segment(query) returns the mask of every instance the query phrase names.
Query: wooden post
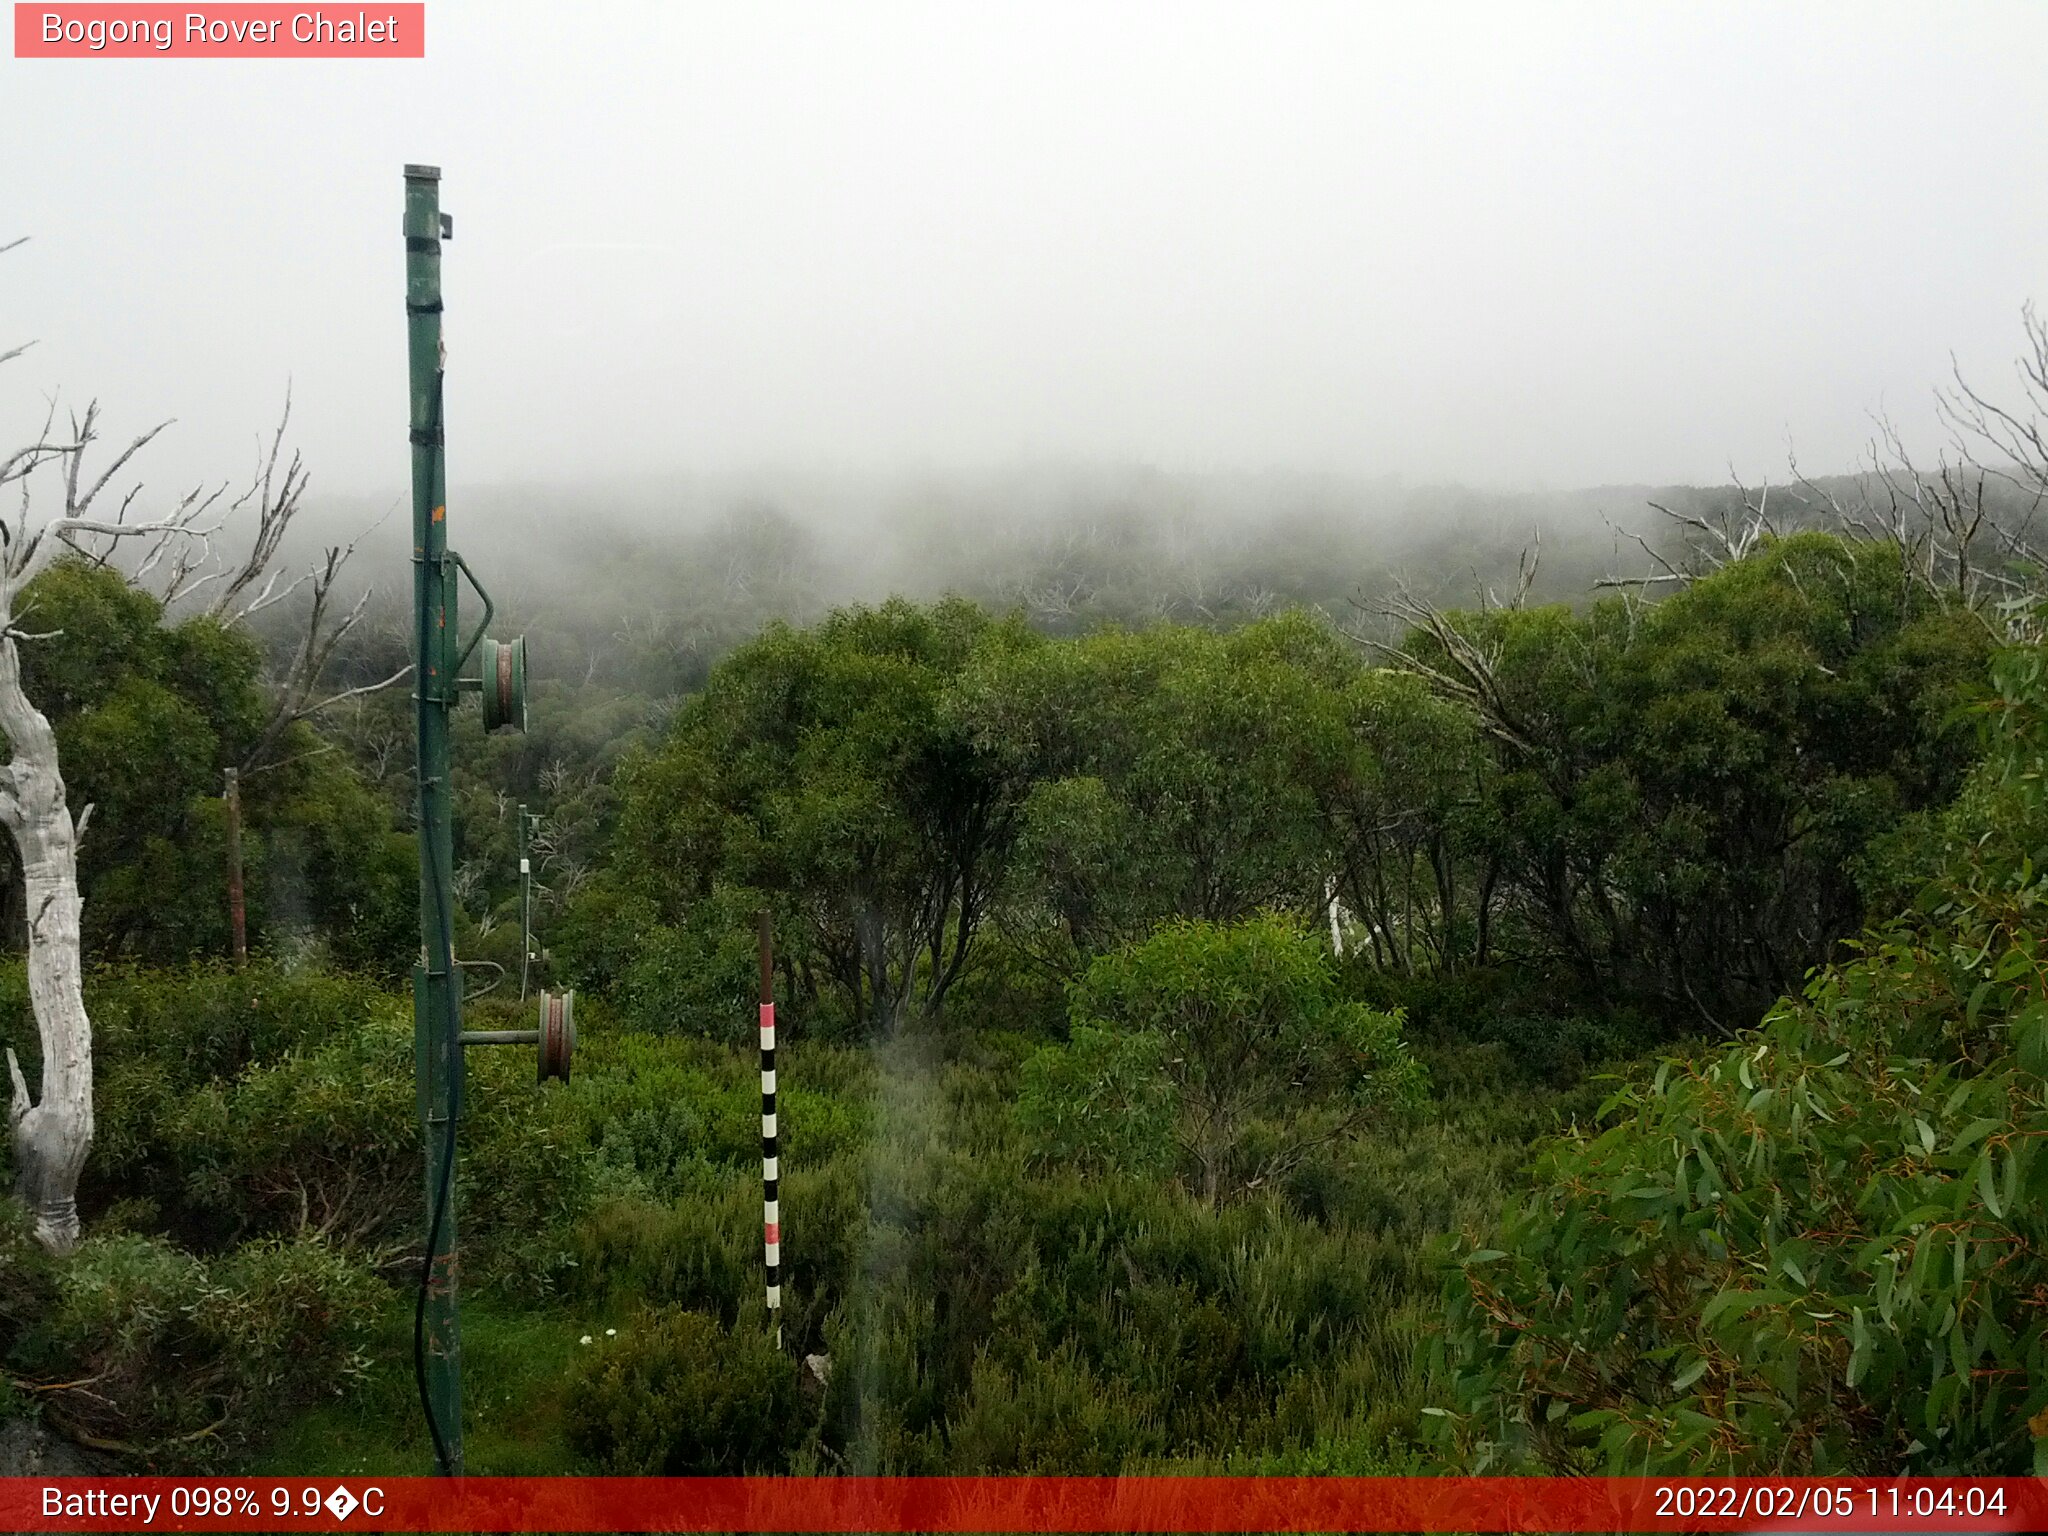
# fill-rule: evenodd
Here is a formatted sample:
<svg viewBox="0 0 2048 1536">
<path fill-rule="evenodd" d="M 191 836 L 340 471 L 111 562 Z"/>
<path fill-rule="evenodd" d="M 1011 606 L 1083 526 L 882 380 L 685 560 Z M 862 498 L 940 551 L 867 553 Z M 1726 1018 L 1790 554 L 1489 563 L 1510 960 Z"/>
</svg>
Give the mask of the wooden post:
<svg viewBox="0 0 2048 1536">
<path fill-rule="evenodd" d="M 233 958 L 238 967 L 247 964 L 246 918 L 241 833 L 241 809 L 238 768 L 230 767 L 225 770 L 225 805 L 228 888 Z"/>
</svg>

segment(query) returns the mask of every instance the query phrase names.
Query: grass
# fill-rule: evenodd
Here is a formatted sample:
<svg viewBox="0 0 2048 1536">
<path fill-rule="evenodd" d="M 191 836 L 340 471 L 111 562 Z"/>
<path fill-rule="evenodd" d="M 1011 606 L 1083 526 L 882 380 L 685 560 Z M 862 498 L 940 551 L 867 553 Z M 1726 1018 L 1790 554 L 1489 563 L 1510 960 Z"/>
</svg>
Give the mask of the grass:
<svg viewBox="0 0 2048 1536">
<path fill-rule="evenodd" d="M 563 1432 L 562 1389 L 585 1334 L 599 1335 L 616 1323 L 612 1313 L 566 1308 L 556 1314 L 508 1310 L 498 1300 L 477 1299 L 463 1305 L 464 1449 L 466 1471 L 477 1476 L 565 1475 L 577 1471 Z M 395 1306 L 375 1344 L 372 1373 L 349 1397 L 316 1407 L 284 1425 L 247 1470 L 258 1475 L 331 1476 L 399 1476 L 431 1474 L 434 1461 L 411 1369 L 411 1308 Z"/>
</svg>

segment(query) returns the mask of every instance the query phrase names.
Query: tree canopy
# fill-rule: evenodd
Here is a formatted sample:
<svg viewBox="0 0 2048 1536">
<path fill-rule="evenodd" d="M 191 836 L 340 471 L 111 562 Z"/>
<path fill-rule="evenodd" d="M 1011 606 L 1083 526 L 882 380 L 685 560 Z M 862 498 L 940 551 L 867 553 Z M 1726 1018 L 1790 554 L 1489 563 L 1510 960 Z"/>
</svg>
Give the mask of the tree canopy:
<svg viewBox="0 0 2048 1536">
<path fill-rule="evenodd" d="M 266 762 L 248 759 L 272 714 L 264 689 L 264 652 L 254 636 L 203 614 L 180 619 L 111 568 L 71 558 L 51 565 L 25 589 L 24 616 L 38 638 L 23 646 L 24 683 L 52 720 L 73 803 L 95 808 L 79 853 L 85 945 L 93 956 L 164 962 L 228 953 L 223 771 L 242 767 L 249 924 L 253 940 L 318 940 L 342 963 L 397 972 L 410 949 L 415 880 L 409 840 L 345 758 L 335 754 L 303 723 L 286 728 Z M 11 925 L 21 923 L 19 880 L 0 882 Z"/>
<path fill-rule="evenodd" d="M 1396 1116 L 1422 1099 L 1426 1077 L 1402 1040 L 1399 1015 L 1380 1013 L 1340 997 L 1327 947 L 1282 917 L 1263 915 L 1227 925 L 1188 919 L 1168 922 L 1136 946 L 1098 958 L 1072 989 L 1070 1041 L 1041 1050 L 1026 1066 L 1020 1103 L 1026 1122 L 1054 1152 L 1113 1170 L 1171 1171 L 1210 1205 L 1275 1184 L 1318 1149 L 1355 1131 L 1368 1115 Z"/>
</svg>

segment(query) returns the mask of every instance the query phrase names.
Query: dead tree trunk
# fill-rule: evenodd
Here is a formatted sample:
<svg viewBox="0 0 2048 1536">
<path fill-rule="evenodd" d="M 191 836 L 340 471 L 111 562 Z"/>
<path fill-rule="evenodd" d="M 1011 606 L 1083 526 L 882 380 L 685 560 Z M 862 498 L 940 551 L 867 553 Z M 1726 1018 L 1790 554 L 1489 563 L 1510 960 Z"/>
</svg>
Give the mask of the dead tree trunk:
<svg viewBox="0 0 2048 1536">
<path fill-rule="evenodd" d="M 33 1099 L 13 1048 L 7 1050 L 11 1089 L 10 1113 L 17 1192 L 34 1216 L 37 1239 L 52 1252 L 69 1253 L 79 1240 L 76 1188 L 93 1136 L 91 1032 L 82 994 L 80 962 L 80 912 L 75 849 L 91 807 L 74 823 L 67 806 L 53 729 L 23 691 L 16 638 L 0 635 L 0 729 L 13 753 L 0 775 L 0 814 L 19 851 L 26 897 L 28 983 L 41 1046 L 40 1097 Z"/>
</svg>

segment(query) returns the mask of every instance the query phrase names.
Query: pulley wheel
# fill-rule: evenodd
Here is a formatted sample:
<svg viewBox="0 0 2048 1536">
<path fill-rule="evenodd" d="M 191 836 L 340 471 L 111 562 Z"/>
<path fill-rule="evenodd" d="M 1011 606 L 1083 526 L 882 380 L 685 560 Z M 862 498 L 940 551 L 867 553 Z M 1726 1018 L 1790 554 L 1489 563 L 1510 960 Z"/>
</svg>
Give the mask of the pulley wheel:
<svg viewBox="0 0 2048 1536">
<path fill-rule="evenodd" d="M 544 1082 L 551 1077 L 568 1082 L 575 1039 L 573 1012 L 573 990 L 560 993 L 541 992 L 539 1001 L 538 1080 Z"/>
<path fill-rule="evenodd" d="M 526 728 L 526 652 L 524 636 L 502 643 L 486 637 L 481 641 L 479 649 L 483 718 L 486 731 L 514 730 L 523 732 Z"/>
</svg>

